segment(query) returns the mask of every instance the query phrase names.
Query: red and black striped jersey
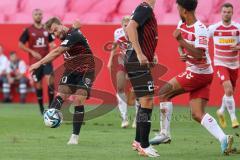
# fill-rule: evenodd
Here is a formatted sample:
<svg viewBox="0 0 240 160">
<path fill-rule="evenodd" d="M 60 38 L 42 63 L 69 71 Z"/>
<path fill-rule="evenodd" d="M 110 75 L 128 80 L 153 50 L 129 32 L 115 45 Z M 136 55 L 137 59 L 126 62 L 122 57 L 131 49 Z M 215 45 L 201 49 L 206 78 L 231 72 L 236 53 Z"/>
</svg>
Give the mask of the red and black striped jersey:
<svg viewBox="0 0 240 160">
<path fill-rule="evenodd" d="M 155 17 L 155 15 L 152 8 L 148 3 L 144 2 L 137 7 L 133 14 L 131 19 L 137 22 L 139 26 L 137 30 L 138 30 L 138 36 L 140 45 L 144 55 L 148 58 L 149 62 L 153 62 L 155 51 L 157 46 L 158 38 L 158 30 L 157 21 Z"/>
<path fill-rule="evenodd" d="M 63 47 L 67 47 L 68 49 L 64 54 L 64 65 L 66 70 L 72 72 L 72 71 L 79 72 L 87 72 L 94 71 L 95 67 L 94 59 L 93 54 L 91 50 L 87 40 L 81 32 L 77 29 L 70 29 L 67 34 L 66 38 L 62 41 L 61 46 Z"/>
</svg>

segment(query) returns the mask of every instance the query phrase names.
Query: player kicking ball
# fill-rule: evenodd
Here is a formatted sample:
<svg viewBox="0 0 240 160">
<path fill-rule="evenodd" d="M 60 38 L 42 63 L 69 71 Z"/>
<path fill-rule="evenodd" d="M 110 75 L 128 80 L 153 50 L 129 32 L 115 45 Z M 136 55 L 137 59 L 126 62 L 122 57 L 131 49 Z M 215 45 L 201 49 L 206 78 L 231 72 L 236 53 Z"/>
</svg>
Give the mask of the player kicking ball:
<svg viewBox="0 0 240 160">
<path fill-rule="evenodd" d="M 164 110 L 166 115 L 170 115 L 172 111 L 172 104 L 171 99 L 176 96 L 185 93 L 190 93 L 190 105 L 193 119 L 195 120 L 208 130 L 208 132 L 216 138 L 220 142 L 221 148 L 222 153 L 228 155 L 232 150 L 233 136 L 226 135 L 220 127 L 215 119 L 209 114 L 204 111 L 204 107 L 205 108 L 209 99 L 209 95 L 210 87 L 213 77 L 213 70 L 208 52 L 208 34 L 206 26 L 196 19 L 195 14 L 195 10 L 198 4 L 197 0 L 177 0 L 177 6 L 181 19 L 176 30 L 173 34 L 179 45 L 183 51 L 180 57 L 182 61 L 186 62 L 186 71 L 185 71 L 172 79 L 166 85 L 161 88 L 160 93 L 160 106 L 167 109 Z M 163 119 L 164 123 L 168 127 L 170 127 L 170 119 Z M 157 144 L 157 137 L 155 137 L 155 144 Z M 164 128 L 167 130 L 169 128 Z"/>
<path fill-rule="evenodd" d="M 62 42 L 60 46 L 53 50 L 46 56 L 42 59 L 30 67 L 31 73 L 42 65 L 52 61 L 63 53 L 64 55 L 64 64 L 65 70 L 60 81 L 58 89 L 58 95 L 54 99 L 53 103 L 51 104 L 50 108 L 54 108 L 60 110 L 65 100 L 71 95 L 75 94 L 75 107 L 73 117 L 73 131 L 68 144 L 78 144 L 79 135 L 81 127 L 83 122 L 84 116 L 84 105 L 85 101 L 89 96 L 92 85 L 95 78 L 95 66 L 93 54 L 90 48 L 87 40 L 79 30 L 74 28 L 69 28 L 63 25 L 58 18 L 55 17 L 48 20 L 45 24 L 46 29 L 51 33 L 55 34 L 55 37 L 59 38 Z"/>
<path fill-rule="evenodd" d="M 121 126 L 121 128 L 127 128 L 129 124 L 127 111 L 128 107 L 127 101 L 127 97 L 125 93 L 125 86 L 127 82 L 126 77 L 126 71 L 124 67 L 124 56 L 128 47 L 129 43 L 126 37 L 125 31 L 128 24 L 130 20 L 130 16 L 124 16 L 121 23 L 122 27 L 115 30 L 114 35 L 114 43 L 109 60 L 108 65 L 109 70 L 115 75 L 111 75 L 114 76 L 116 75 L 116 84 L 117 92 L 116 96 L 118 101 L 118 107 L 121 114 L 122 121 Z M 136 126 L 136 117 L 134 117 L 134 120 L 132 126 L 134 129 Z M 137 101 L 135 102 L 136 114 L 139 105 Z M 115 77 L 112 78 L 115 79 Z"/>
</svg>

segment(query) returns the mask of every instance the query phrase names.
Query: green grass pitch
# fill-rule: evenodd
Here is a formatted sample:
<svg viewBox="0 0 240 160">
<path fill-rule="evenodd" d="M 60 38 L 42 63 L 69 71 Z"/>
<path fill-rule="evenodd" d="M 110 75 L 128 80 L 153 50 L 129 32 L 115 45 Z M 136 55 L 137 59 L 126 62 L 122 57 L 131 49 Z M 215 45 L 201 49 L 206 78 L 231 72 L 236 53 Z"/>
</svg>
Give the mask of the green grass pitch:
<svg viewBox="0 0 240 160">
<path fill-rule="evenodd" d="M 76 146 L 69 146 L 66 144 L 71 133 L 72 126 L 69 124 L 64 124 L 59 128 L 55 129 L 51 129 L 44 126 L 42 118 L 39 113 L 37 105 L 0 104 L 0 160 L 86 160 L 136 160 L 147 159 L 138 156 L 136 152 L 131 150 L 131 143 L 134 137 L 135 130 L 131 128 L 125 129 L 120 129 L 120 118 L 117 109 L 103 116 L 86 122 L 82 129 L 80 136 L 80 143 Z M 172 129 L 172 143 L 168 144 L 160 145 L 156 147 L 160 154 L 159 160 L 184 160 L 188 159 L 193 160 L 201 160 L 205 159 L 210 160 L 240 160 L 240 155 L 222 156 L 220 152 L 220 145 L 206 130 L 197 123 L 191 119 L 189 108 L 179 107 L 175 107 L 173 117 L 171 129 Z M 159 130 L 159 110 L 157 106 L 154 110 L 152 120 L 153 120 L 152 127 L 151 138 L 154 134 L 154 131 Z M 228 128 L 223 131 L 234 135 L 240 132 L 240 129 L 231 130 L 229 119 L 228 117 Z M 216 117 L 215 114 L 216 108 L 207 108 L 207 111 L 212 115 Z M 235 135 L 235 145 L 240 147 L 240 138 Z M 134 114 L 134 110 L 132 106 L 129 113 L 132 118 Z M 240 113 L 238 109 L 238 116 L 240 119 Z"/>
</svg>

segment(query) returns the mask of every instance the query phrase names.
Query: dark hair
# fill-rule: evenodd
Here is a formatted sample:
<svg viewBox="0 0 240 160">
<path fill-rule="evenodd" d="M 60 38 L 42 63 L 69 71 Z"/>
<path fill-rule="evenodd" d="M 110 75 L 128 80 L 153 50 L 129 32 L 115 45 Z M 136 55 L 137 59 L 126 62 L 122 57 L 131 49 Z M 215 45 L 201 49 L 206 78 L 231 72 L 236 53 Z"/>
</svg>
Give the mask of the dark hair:
<svg viewBox="0 0 240 160">
<path fill-rule="evenodd" d="M 188 11 L 195 11 L 197 7 L 198 3 L 198 1 L 196 0 L 177 0 L 176 3 Z"/>
<path fill-rule="evenodd" d="M 14 51 L 12 51 L 8 54 L 11 56 L 16 54 L 16 52 Z"/>
<path fill-rule="evenodd" d="M 231 7 L 233 9 L 234 8 L 232 4 L 230 3 L 224 3 L 221 8 L 227 8 Z"/>
<path fill-rule="evenodd" d="M 52 24 L 55 24 L 53 23 L 60 25 L 61 23 L 60 19 L 56 17 L 53 17 L 49 19 L 45 24 L 45 29 L 49 31 L 51 28 Z"/>
</svg>

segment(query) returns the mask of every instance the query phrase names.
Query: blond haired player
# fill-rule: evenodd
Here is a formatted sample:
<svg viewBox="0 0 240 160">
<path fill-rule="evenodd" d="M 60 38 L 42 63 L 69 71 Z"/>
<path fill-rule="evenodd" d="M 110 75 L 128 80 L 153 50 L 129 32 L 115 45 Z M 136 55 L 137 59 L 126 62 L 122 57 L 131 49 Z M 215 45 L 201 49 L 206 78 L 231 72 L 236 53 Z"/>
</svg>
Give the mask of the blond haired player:
<svg viewBox="0 0 240 160">
<path fill-rule="evenodd" d="M 127 101 L 127 97 L 125 93 L 126 79 L 126 72 L 124 68 L 124 55 L 128 46 L 128 42 L 125 32 L 126 34 L 125 30 L 130 20 L 130 16 L 124 16 L 122 19 L 121 25 L 122 27 L 115 30 L 114 35 L 114 42 L 108 64 L 108 68 L 116 74 L 116 80 L 117 93 L 116 96 L 118 100 L 118 106 L 121 116 L 122 120 L 121 127 L 124 128 L 128 127 L 129 124 L 128 119 L 127 109 L 128 107 Z M 132 126 L 134 129 L 136 125 L 136 121 L 134 117 L 134 121 Z M 138 103 L 136 100 L 135 107 L 137 111 L 137 109 Z M 114 76 L 115 76 L 115 75 L 111 75 Z"/>
<path fill-rule="evenodd" d="M 227 126 L 226 121 L 224 115 L 225 108 L 227 108 L 231 118 L 233 128 L 237 128 L 239 125 L 236 115 L 235 110 L 235 103 L 233 95 L 236 86 L 236 82 L 238 77 L 239 65 L 239 52 L 237 46 L 240 42 L 240 37 L 239 39 L 240 31 L 240 24 L 236 23 L 231 20 L 233 15 L 233 5 L 229 3 L 224 3 L 221 10 L 222 20 L 219 22 L 210 26 L 209 27 L 209 37 L 213 37 L 214 43 L 214 64 L 216 67 L 217 75 L 220 80 L 224 90 L 224 95 L 222 99 L 222 104 L 219 110 L 217 110 L 217 114 L 221 125 L 224 129 Z"/>
</svg>

